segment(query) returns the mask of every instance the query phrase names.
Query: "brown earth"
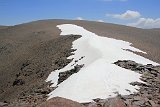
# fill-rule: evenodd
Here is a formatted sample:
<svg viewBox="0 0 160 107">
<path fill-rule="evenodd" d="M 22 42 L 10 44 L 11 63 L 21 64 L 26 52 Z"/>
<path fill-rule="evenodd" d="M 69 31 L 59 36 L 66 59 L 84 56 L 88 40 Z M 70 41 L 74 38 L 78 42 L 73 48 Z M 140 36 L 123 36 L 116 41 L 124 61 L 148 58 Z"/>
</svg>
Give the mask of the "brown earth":
<svg viewBox="0 0 160 107">
<path fill-rule="evenodd" d="M 46 102 L 45 102 L 41 105 L 38 107 L 86 107 L 84 106 L 81 104 L 80 104 L 77 102 L 63 98 L 59 97 L 54 97 L 56 98 L 51 99 Z"/>
<path fill-rule="evenodd" d="M 40 20 L 42 21 L 37 21 L 14 26 L 0 28 L 0 102 L 13 103 L 18 103 L 23 102 L 35 105 L 39 104 L 47 98 L 47 94 L 53 89 L 49 88 L 50 84 L 45 82 L 45 81 L 48 76 L 53 70 L 62 68 L 71 61 L 66 59 L 71 53 L 72 40 L 73 41 L 81 36 L 72 36 L 74 35 L 66 36 L 60 36 L 60 30 L 55 25 L 62 24 L 76 24 L 81 26 L 90 31 L 103 36 L 124 40 L 133 43 L 133 46 L 138 48 L 148 53 L 146 55 L 139 53 L 147 58 L 160 63 L 160 33 L 159 29 L 153 29 L 149 30 L 141 29 L 119 25 L 104 23 L 88 21 L 82 21 L 60 20 Z M 58 61 L 59 63 L 54 63 Z"/>
</svg>

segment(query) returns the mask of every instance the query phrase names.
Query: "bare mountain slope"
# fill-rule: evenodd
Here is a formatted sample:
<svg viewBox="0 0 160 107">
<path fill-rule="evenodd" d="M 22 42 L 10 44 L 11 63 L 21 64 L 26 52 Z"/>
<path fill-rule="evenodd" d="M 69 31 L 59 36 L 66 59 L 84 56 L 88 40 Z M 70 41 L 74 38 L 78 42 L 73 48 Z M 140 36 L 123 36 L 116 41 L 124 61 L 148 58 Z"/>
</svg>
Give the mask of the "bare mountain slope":
<svg viewBox="0 0 160 107">
<path fill-rule="evenodd" d="M 99 35 L 113 38 L 120 39 L 133 43 L 134 47 L 135 47 L 140 49 L 148 53 L 146 55 L 142 54 L 144 56 L 156 62 L 160 63 L 160 32 L 157 30 L 149 30 L 141 29 L 125 26 L 106 23 L 87 21 L 62 20 L 40 20 L 42 21 L 37 21 L 9 27 L 0 29 L 0 88 L 0 102 L 3 101 L 12 102 L 16 100 L 20 100 L 21 101 L 25 99 L 26 102 L 34 102 L 39 103 L 46 98 L 46 94 L 48 94 L 51 90 L 50 88 L 46 88 L 49 84 L 44 81 L 48 76 L 50 72 L 56 69 L 64 67 L 64 66 L 71 61 L 66 59 L 70 54 L 71 50 L 72 42 L 73 41 L 81 36 L 63 36 L 65 37 L 60 36 L 60 30 L 55 25 L 62 24 L 76 24 L 85 28 L 86 29 Z M 42 91 L 36 91 L 38 90 L 44 90 Z"/>
<path fill-rule="evenodd" d="M 23 33 L 32 32 L 45 31 L 50 35 L 59 35 L 60 31 L 56 27 L 57 24 L 66 24 L 64 23 L 76 24 L 85 28 L 86 29 L 99 35 L 109 37 L 124 40 L 133 43 L 134 46 L 148 53 L 149 54 L 144 56 L 150 59 L 152 59 L 157 62 L 160 62 L 159 53 L 158 55 L 160 48 L 160 34 L 159 30 L 155 29 L 157 30 L 151 29 L 153 30 L 142 29 L 131 27 L 120 25 L 112 24 L 108 23 L 104 23 L 88 21 L 81 21 L 63 20 L 40 20 L 42 21 L 37 21 L 20 25 L 14 26 L 12 29 L 20 34 Z M 18 31 L 15 30 L 17 29 Z"/>
</svg>

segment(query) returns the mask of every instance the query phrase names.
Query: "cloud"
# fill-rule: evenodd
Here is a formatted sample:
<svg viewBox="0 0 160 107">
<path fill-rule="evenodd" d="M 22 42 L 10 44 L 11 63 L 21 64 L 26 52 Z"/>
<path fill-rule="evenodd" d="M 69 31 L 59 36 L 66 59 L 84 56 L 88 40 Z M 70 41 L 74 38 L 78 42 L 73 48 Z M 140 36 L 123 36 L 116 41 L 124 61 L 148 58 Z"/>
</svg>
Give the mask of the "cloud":
<svg viewBox="0 0 160 107">
<path fill-rule="evenodd" d="M 97 20 L 97 22 L 105 22 L 102 20 Z"/>
<path fill-rule="evenodd" d="M 106 16 L 109 16 L 115 18 L 127 20 L 130 19 L 134 19 L 140 17 L 142 15 L 137 11 L 128 10 L 124 13 L 120 14 L 106 14 Z"/>
<path fill-rule="evenodd" d="M 85 20 L 81 17 L 78 17 L 75 19 L 80 20 Z"/>
<path fill-rule="evenodd" d="M 153 28 L 160 28 L 160 18 L 155 19 L 149 18 L 140 18 L 137 22 L 133 23 L 130 23 L 126 25 L 140 28 L 148 28 L 146 29 Z"/>
</svg>

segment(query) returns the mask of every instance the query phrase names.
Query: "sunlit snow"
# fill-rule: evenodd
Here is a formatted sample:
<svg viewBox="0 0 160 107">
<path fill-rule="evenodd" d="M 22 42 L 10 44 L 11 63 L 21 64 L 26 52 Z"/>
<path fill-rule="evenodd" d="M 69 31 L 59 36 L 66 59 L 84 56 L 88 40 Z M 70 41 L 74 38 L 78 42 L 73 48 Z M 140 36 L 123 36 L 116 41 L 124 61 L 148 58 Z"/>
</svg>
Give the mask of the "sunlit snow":
<svg viewBox="0 0 160 107">
<path fill-rule="evenodd" d="M 82 103 L 87 102 L 91 102 L 92 100 L 93 99 L 98 98 L 102 98 L 102 99 L 116 96 L 118 91 L 118 93 L 124 95 L 128 95 L 134 92 L 136 92 L 139 87 L 130 85 L 129 83 L 137 81 L 140 82 L 143 82 L 139 79 L 141 75 L 132 71 L 122 68 L 114 64 L 113 63 L 119 60 L 130 60 L 143 64 L 149 64 L 158 65 L 158 64 L 145 58 L 135 54 L 132 52 L 125 50 L 127 49 L 132 50 L 130 51 L 144 52 L 131 46 L 130 47 L 131 43 L 120 40 L 105 37 L 101 37 L 91 32 L 86 30 L 82 27 L 76 25 L 68 24 L 64 24 L 56 26 L 62 31 L 60 35 L 71 35 L 69 34 L 81 35 L 82 37 L 78 39 L 73 42 L 73 49 L 78 49 L 74 52 L 74 55 L 70 56 L 69 59 L 73 59 L 73 61 L 63 68 L 59 70 L 56 70 L 51 73 L 47 79 L 47 81 L 51 81 L 53 83 L 52 87 L 58 86 L 56 89 L 49 94 L 49 99 L 57 96 L 62 97 L 76 101 Z M 58 74 L 61 72 L 66 72 L 64 71 L 73 69 L 76 64 L 80 65 L 84 64 L 83 68 L 77 73 L 76 73 L 72 75 L 66 80 L 61 83 L 62 84 L 57 85 L 58 79 Z M 71 66 L 75 63 L 75 59 L 79 61 L 73 66 Z M 80 60 L 79 59 L 84 56 L 85 57 Z M 130 92 L 128 91 L 126 90 L 130 90 Z"/>
</svg>

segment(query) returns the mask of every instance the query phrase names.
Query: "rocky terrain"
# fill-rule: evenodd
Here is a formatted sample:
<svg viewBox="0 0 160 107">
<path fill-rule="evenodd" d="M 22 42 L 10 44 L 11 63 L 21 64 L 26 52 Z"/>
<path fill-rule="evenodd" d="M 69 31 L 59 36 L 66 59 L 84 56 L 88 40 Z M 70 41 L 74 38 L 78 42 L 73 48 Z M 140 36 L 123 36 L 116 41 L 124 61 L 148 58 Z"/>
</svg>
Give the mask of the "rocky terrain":
<svg viewBox="0 0 160 107">
<path fill-rule="evenodd" d="M 2 72 L 1 71 L 1 76 L 5 76 L 6 79 L 6 75 L 12 76 L 12 79 L 11 77 L 7 77 L 6 81 L 1 81 L 0 96 L 0 101 L 4 103 L 8 103 L 8 105 L 13 105 L 11 106 L 15 107 L 22 103 L 30 105 L 35 106 L 42 102 L 44 102 L 47 98 L 47 94 L 49 94 L 53 89 L 54 88 L 50 88 L 51 83 L 45 81 L 48 76 L 52 70 L 60 69 L 61 68 L 67 65 L 71 60 L 67 59 L 68 56 L 70 56 L 72 51 L 75 51 L 70 49 L 66 46 L 71 46 L 72 41 L 78 38 L 79 38 L 79 36 L 75 36 L 71 35 L 72 36 L 60 37 L 50 41 L 47 41 L 47 43 L 43 43 L 39 46 L 38 46 L 34 56 L 30 56 L 30 57 L 25 59 L 21 59 L 20 58 L 21 62 L 14 66 L 14 68 L 17 68 L 15 72 L 8 72 L 14 70 L 12 65 L 8 68 L 7 67 L 8 71 Z M 1 51 L 1 54 L 5 53 L 5 51 Z M 58 43 L 63 42 L 63 45 Z M 9 74 L 5 74 L 3 73 L 8 73 Z M 2 70 L 5 69 L 4 67 Z"/>
<path fill-rule="evenodd" d="M 9 107 L 15 107 L 13 106 L 20 107 L 26 107 L 30 106 L 31 107 L 35 106 L 35 103 L 33 103 L 33 100 L 38 100 L 40 99 L 45 103 L 40 104 L 40 103 L 36 106 L 45 107 L 159 107 L 160 105 L 160 66 L 154 66 L 150 64 L 146 65 L 139 64 L 133 61 L 125 60 L 120 60 L 114 63 L 116 65 L 126 69 L 129 69 L 135 72 L 142 74 L 141 79 L 144 83 L 134 82 L 130 84 L 132 85 L 136 85 L 140 87 L 140 89 L 138 89 L 138 93 L 136 93 L 129 95 L 120 95 L 117 91 L 117 97 L 113 98 L 105 99 L 93 99 L 94 102 L 92 102 L 84 104 L 80 104 L 77 102 L 72 101 L 67 99 L 61 98 L 59 97 L 53 98 L 45 102 L 45 101 L 41 99 L 44 99 L 48 96 L 45 95 L 47 94 L 54 89 L 49 88 L 49 86 L 42 86 L 43 88 L 41 89 L 35 89 L 34 92 L 27 93 L 27 92 L 22 94 L 24 94 L 23 97 L 22 97 L 18 99 L 22 101 L 17 101 L 17 104 L 11 104 L 7 104 L 7 102 L 0 103 L 0 105 L 4 105 L 4 107 L 8 106 L 9 105 Z M 66 72 L 59 75 L 60 77 L 60 82 L 64 81 L 65 79 L 74 73 L 78 72 L 82 66 L 76 66 L 75 68 L 69 71 L 66 71 Z M 19 84 L 22 82 L 19 82 L 19 83 L 15 85 L 22 85 L 24 84 Z M 23 102 L 24 103 L 25 100 L 25 104 L 20 104 Z M 31 94 L 32 94 L 32 96 L 28 95 Z M 27 105 L 26 103 L 30 102 Z M 45 87 L 47 88 L 44 89 L 44 87 Z"/>
<path fill-rule="evenodd" d="M 59 73 L 59 75 L 58 84 L 59 84 L 68 78 L 73 74 L 78 72 L 83 66 L 84 65 L 76 65 L 73 69 L 63 72 Z"/>
<path fill-rule="evenodd" d="M 105 36 L 117 39 L 121 39 L 133 43 L 134 46 L 148 53 L 147 54 L 137 53 L 156 62 L 160 63 L 160 34 L 159 30 L 150 30 L 140 29 L 118 25 L 101 23 L 96 22 L 82 21 L 53 20 L 48 20 L 44 21 L 38 21 L 19 25 L 13 26 L 1 27 L 0 30 L 0 107 L 41 107 L 50 107 L 51 104 L 54 107 L 160 107 L 160 67 L 151 65 L 142 65 L 132 61 L 119 61 L 115 62 L 116 65 L 133 71 L 142 74 L 141 80 L 146 83 L 140 83 L 136 82 L 130 84 L 140 86 L 139 92 L 128 96 L 124 96 L 117 93 L 117 97 L 108 99 L 94 99 L 94 102 L 83 104 L 59 97 L 51 99 L 46 101 L 48 93 L 49 93 L 55 89 L 50 87 L 51 83 L 45 81 L 50 73 L 54 70 L 63 68 L 66 65 L 72 60 L 66 58 L 71 55 L 72 49 L 72 42 L 80 37 L 79 35 L 60 36 L 60 30 L 55 25 L 66 23 L 71 23 L 79 25 L 99 35 Z M 78 65 L 73 69 L 60 74 L 59 77 L 60 77 L 59 82 L 60 83 L 66 79 L 71 75 L 79 71 L 83 65 Z"/>
</svg>

